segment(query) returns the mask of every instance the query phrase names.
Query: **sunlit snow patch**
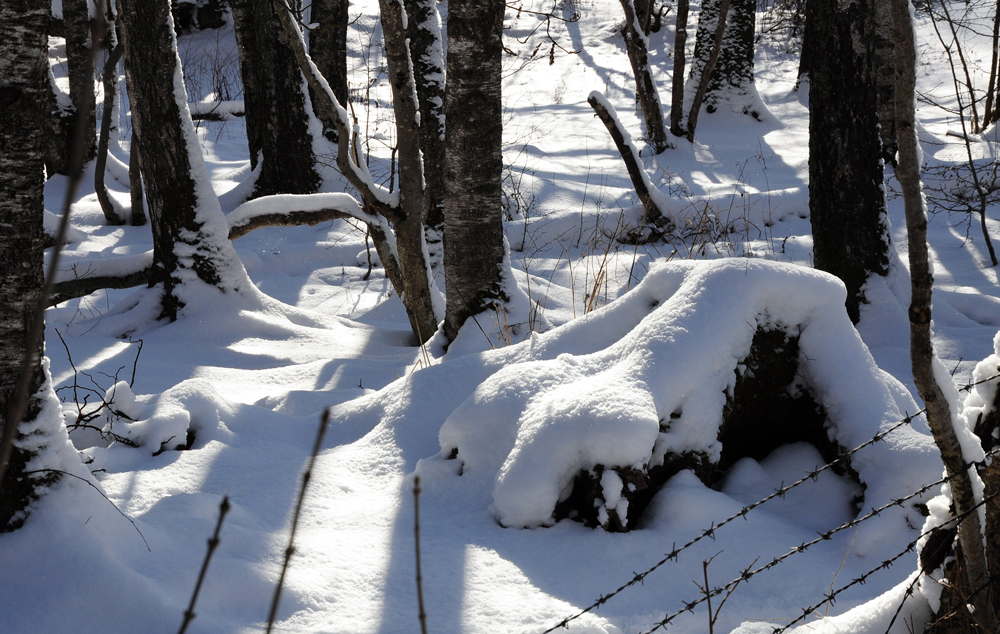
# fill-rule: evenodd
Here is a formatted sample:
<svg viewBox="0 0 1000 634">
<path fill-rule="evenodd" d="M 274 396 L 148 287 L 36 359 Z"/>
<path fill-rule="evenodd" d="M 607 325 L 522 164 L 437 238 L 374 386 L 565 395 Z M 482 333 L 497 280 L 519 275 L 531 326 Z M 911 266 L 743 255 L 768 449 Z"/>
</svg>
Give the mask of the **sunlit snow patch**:
<svg viewBox="0 0 1000 634">
<path fill-rule="evenodd" d="M 792 341 L 797 367 L 784 389 L 790 393 L 809 393 L 825 420 L 827 441 L 837 448 L 856 447 L 918 408 L 896 381 L 877 367 L 844 311 L 845 287 L 833 277 L 811 269 L 765 261 L 740 259 L 709 262 L 672 262 L 654 269 L 637 288 L 613 305 L 588 317 L 588 329 L 619 330 L 623 313 L 645 315 L 607 347 L 587 354 L 562 354 L 554 358 L 510 364 L 486 379 L 446 420 L 440 432 L 441 457 L 461 460 L 463 477 L 492 480 L 492 510 L 497 521 L 512 528 L 550 525 L 562 516 L 556 511 L 579 487 L 579 475 L 589 473 L 598 522 L 606 528 L 630 528 L 629 494 L 642 485 L 644 475 L 667 463 L 708 473 L 725 457 L 720 432 L 740 376 L 748 376 L 747 365 L 758 333 L 779 332 L 781 340 Z M 851 465 L 865 489 L 865 507 L 908 493 L 934 457 L 930 439 L 906 427 L 853 456 Z M 794 430 L 799 421 L 785 421 L 784 428 Z M 774 448 L 784 440 L 769 439 Z"/>
</svg>

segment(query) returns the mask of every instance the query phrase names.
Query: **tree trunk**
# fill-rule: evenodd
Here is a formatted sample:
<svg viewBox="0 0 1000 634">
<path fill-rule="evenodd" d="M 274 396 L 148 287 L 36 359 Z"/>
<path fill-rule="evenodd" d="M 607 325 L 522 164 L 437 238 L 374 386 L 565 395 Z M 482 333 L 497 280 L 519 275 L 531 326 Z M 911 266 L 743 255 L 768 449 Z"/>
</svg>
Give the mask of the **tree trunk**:
<svg viewBox="0 0 1000 634">
<path fill-rule="evenodd" d="M 689 0 L 678 0 L 675 34 L 675 42 L 672 78 L 672 91 L 670 121 L 671 132 L 676 136 L 684 136 L 683 120 L 684 116 L 684 79 L 686 60 L 686 47 L 689 6 Z"/>
<path fill-rule="evenodd" d="M 348 104 L 349 94 L 346 59 L 347 55 L 347 34 L 349 18 L 349 0 L 313 0 L 310 6 L 310 22 L 320 25 L 308 31 L 308 38 L 310 55 L 320 72 L 327 80 L 338 102 L 346 108 Z M 335 127 L 324 127 L 323 134 L 332 142 L 337 143 L 337 132 Z M 310 90 L 311 99 L 316 100 L 314 93 Z"/>
<path fill-rule="evenodd" d="M 243 284 L 249 283 L 227 237 L 228 227 L 210 184 L 186 102 L 186 95 L 177 56 L 169 2 L 165 0 L 118 0 L 127 83 L 131 100 L 133 126 L 137 134 L 153 235 L 154 262 L 150 285 L 163 285 L 161 318 L 175 320 L 185 301 L 181 287 L 196 279 L 225 291 L 235 291 Z"/>
<path fill-rule="evenodd" d="M 54 440 L 47 436 L 44 425 L 26 435 L 21 421 L 32 422 L 39 415 L 42 403 L 38 394 L 46 378 L 42 363 L 43 339 L 29 343 L 29 324 L 35 323 L 43 286 L 43 201 L 44 173 L 42 115 L 49 86 L 47 78 L 47 35 L 50 7 L 48 0 L 12 0 L 0 3 L 0 58 L 6 63 L 0 82 L 0 173 L 0 415 L 0 518 L 0 532 L 15 529 L 24 523 L 26 507 L 39 493 L 38 489 L 52 479 L 24 474 L 27 462 Z M 25 359 L 29 359 L 26 369 L 28 373 L 27 402 L 23 409 L 14 394 L 21 378 Z M 11 444 L 15 436 L 20 438 L 19 447 Z"/>
<path fill-rule="evenodd" d="M 986 89 L 986 101 L 981 129 L 985 128 L 998 120 L 998 108 L 996 102 L 1000 88 L 997 84 L 998 80 L 998 57 L 1000 57 L 1000 0 L 998 0 L 994 9 L 994 17 L 991 44 L 992 44 L 990 73 Z"/>
<path fill-rule="evenodd" d="M 621 0 L 626 19 L 621 31 L 636 83 L 636 95 L 642 111 L 649 143 L 653 146 L 655 154 L 659 154 L 669 147 L 658 93 L 650 72 L 646 39 L 639 25 L 633 0 Z"/>
<path fill-rule="evenodd" d="M 501 35 L 505 4 L 499 0 L 451 0 L 449 7 L 446 106 L 447 127 L 446 134 L 445 272 L 447 304 L 444 331 L 449 341 L 454 340 L 466 319 L 481 312 L 491 304 L 506 300 L 501 285 L 504 245 L 501 199 L 502 157 L 501 58 L 502 52 Z"/>
<path fill-rule="evenodd" d="M 347 54 L 347 31 L 349 19 L 349 0 L 312 0 L 310 20 L 320 26 L 308 32 L 310 56 L 320 72 L 328 82 L 336 98 L 342 106 L 347 106 L 349 95 L 346 58 Z"/>
<path fill-rule="evenodd" d="M 115 80 L 117 73 L 117 66 L 122 54 L 122 47 L 119 43 L 110 53 L 103 72 L 104 98 L 102 122 L 94 173 L 94 183 L 95 191 L 107 223 L 111 225 L 121 225 L 125 223 L 125 219 L 121 215 L 112 200 L 106 186 L 105 179 L 106 166 L 110 140 L 112 120 L 115 112 L 115 99 L 117 95 L 117 84 Z"/>
<path fill-rule="evenodd" d="M 686 133 L 689 141 L 693 141 L 699 115 L 714 70 L 722 51 L 726 24 L 732 0 L 707 0 L 703 5 L 696 37 L 695 53 L 689 83 L 693 88 L 693 97 L 689 113 Z M 707 42 L 702 47 L 697 46 L 699 41 Z"/>
<path fill-rule="evenodd" d="M 420 112 L 420 146 L 423 158 L 424 187 L 423 198 L 423 220 L 426 240 L 432 267 L 437 272 L 443 261 L 443 235 L 445 190 L 444 175 L 445 123 L 444 108 L 445 86 L 444 56 L 440 20 L 436 6 L 436 0 L 405 0 L 404 4 L 408 19 L 406 32 L 412 61 Z"/>
<path fill-rule="evenodd" d="M 756 117 L 760 114 L 753 110 L 754 104 L 747 97 L 751 90 L 754 79 L 754 37 L 757 0 L 732 0 L 725 21 L 722 43 L 718 59 L 710 75 L 704 101 L 707 112 L 711 113 L 716 111 L 721 101 L 728 99 L 736 110 Z M 711 50 L 722 5 L 719 0 L 704 3 L 697 33 L 693 66 L 707 67 L 707 57 Z"/>
<path fill-rule="evenodd" d="M 895 165 L 897 149 L 895 123 L 895 77 L 894 46 L 892 38 L 892 24 L 889 3 L 876 1 L 874 5 L 875 12 L 874 45 L 875 61 L 877 69 L 876 82 L 877 105 L 879 124 L 879 131 L 882 147 L 882 157 L 886 163 Z"/>
<path fill-rule="evenodd" d="M 971 480 L 972 476 L 967 468 L 950 407 L 935 376 L 933 350 L 931 339 L 931 299 L 933 279 L 930 267 L 926 237 L 926 209 L 921 191 L 919 150 L 915 121 L 916 50 L 908 0 L 892 0 L 891 7 L 896 58 L 896 122 L 899 162 L 896 175 L 903 192 L 908 238 L 911 285 L 911 303 L 909 308 L 911 365 L 915 384 L 927 410 L 927 420 L 947 471 L 956 515 L 964 516 L 957 529 L 960 552 L 959 567 L 965 571 L 970 589 L 985 587 L 989 577 L 982 530 Z M 994 632 L 995 615 L 989 600 L 990 592 L 977 592 L 963 601 L 974 606 L 973 616 L 985 632 Z M 808 7 L 818 4 L 816 0 L 810 0 Z M 970 433 L 963 425 L 963 433 Z"/>
<path fill-rule="evenodd" d="M 92 37 L 92 28 L 88 10 L 89 0 L 63 0 L 63 11 L 66 35 L 65 40 L 70 90 L 70 94 L 74 107 L 73 117 L 82 116 L 87 122 L 84 160 L 88 161 L 96 156 L 96 112 L 94 98 L 94 67 L 92 50 L 95 44 Z"/>
<path fill-rule="evenodd" d="M 313 138 L 309 131 L 310 112 L 306 103 L 304 82 L 287 39 L 278 22 L 271 0 L 232 0 L 232 4 L 244 92 L 247 133 L 252 169 L 259 169 L 253 197 L 283 193 L 290 194 L 303 194 L 315 192 L 320 184 L 313 147 Z"/>
<path fill-rule="evenodd" d="M 431 337 L 437 329 L 439 318 L 434 309 L 430 276 L 430 265 L 427 259 L 423 231 L 424 205 L 424 176 L 420 142 L 420 116 L 418 99 L 404 25 L 406 21 L 402 4 L 393 0 L 380 0 L 381 16 L 386 52 L 386 61 L 392 93 L 397 132 L 400 218 L 395 222 L 395 229 L 399 261 L 406 295 L 403 299 L 408 304 L 411 326 L 422 343 Z"/>
<path fill-rule="evenodd" d="M 809 177 L 809 204 L 814 246 L 815 267 L 838 276 L 847 286 L 847 312 L 855 324 L 859 319 L 860 304 L 864 302 L 862 288 L 870 274 L 885 275 L 888 271 L 887 228 L 876 104 L 874 59 L 871 34 L 874 27 L 870 0 L 810 0 L 807 5 L 807 29 L 813 50 L 824 53 L 813 58 L 810 74 Z"/>
</svg>

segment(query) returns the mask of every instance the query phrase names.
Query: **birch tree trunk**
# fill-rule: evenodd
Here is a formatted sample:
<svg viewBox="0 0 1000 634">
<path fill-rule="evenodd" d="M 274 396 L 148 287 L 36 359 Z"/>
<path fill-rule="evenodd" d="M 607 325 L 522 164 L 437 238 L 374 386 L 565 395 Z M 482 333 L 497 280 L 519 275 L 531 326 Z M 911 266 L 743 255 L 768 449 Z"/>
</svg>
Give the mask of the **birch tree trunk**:
<svg viewBox="0 0 1000 634">
<path fill-rule="evenodd" d="M 168 0 L 118 0 L 126 76 L 131 102 L 133 127 L 137 133 L 141 167 L 153 233 L 154 261 L 150 286 L 163 286 L 161 317 L 173 321 L 185 303 L 182 287 L 197 280 L 225 291 L 234 291 L 250 283 L 228 239 L 228 226 L 210 184 L 188 108 Z"/>
<path fill-rule="evenodd" d="M 422 343 L 431 337 L 436 330 L 439 319 L 434 306 L 429 266 L 425 257 L 421 217 L 422 191 L 414 195 L 414 184 L 422 183 L 415 89 L 411 81 L 409 53 L 405 44 L 402 4 L 391 0 L 383 5 L 383 24 L 398 133 L 401 178 L 398 203 L 394 196 L 371 180 L 356 144 L 352 146 L 350 118 L 346 110 L 338 104 L 329 86 L 305 51 L 304 42 L 286 7 L 281 0 L 274 0 L 280 22 L 294 53 L 300 69 L 304 74 L 315 97 L 315 109 L 324 126 L 337 128 L 338 135 L 337 165 L 345 177 L 363 198 L 366 212 L 380 216 L 393 223 L 396 234 L 395 249 L 381 226 L 369 224 L 376 247 L 385 268 L 385 272 L 404 304 L 414 334 Z"/>
<path fill-rule="evenodd" d="M 674 57 L 672 75 L 672 89 L 670 119 L 670 131 L 676 136 L 684 136 L 685 132 L 683 127 L 684 109 L 684 79 L 686 60 L 687 27 L 689 10 L 689 0 L 678 0 L 676 21 Z"/>
<path fill-rule="evenodd" d="M 896 105 L 895 116 L 899 158 L 896 174 L 903 192 L 908 238 L 911 285 L 911 303 L 909 308 L 911 361 L 914 381 L 927 410 L 927 420 L 949 476 L 955 514 L 964 517 L 958 527 L 958 540 L 961 550 L 959 565 L 963 568 L 969 584 L 969 595 L 961 600 L 974 606 L 973 618 L 985 632 L 993 632 L 996 620 L 989 598 L 991 593 L 976 590 L 985 587 L 989 579 L 983 534 L 972 485 L 972 475 L 966 465 L 952 412 L 934 373 L 934 355 L 931 337 L 931 300 L 933 279 L 930 267 L 926 236 L 927 221 L 926 210 L 921 189 L 919 152 L 915 121 L 916 50 L 908 0 L 892 0 L 891 5 L 896 65 Z"/>
<path fill-rule="evenodd" d="M 871 0 L 808 0 L 806 26 L 813 52 L 823 52 L 813 57 L 810 70 L 809 169 L 809 206 L 814 245 L 815 267 L 838 276 L 847 286 L 847 311 L 853 322 L 858 323 L 860 306 L 864 301 L 862 288 L 870 275 L 885 275 L 888 271 L 887 225 L 884 194 L 881 188 L 883 177 L 876 105 L 874 57 L 872 32 L 875 26 Z"/>
<path fill-rule="evenodd" d="M 885 2 L 875 2 L 873 7 L 875 11 L 874 46 L 876 69 L 876 89 L 879 130 L 882 146 L 882 156 L 885 162 L 895 165 L 897 149 L 895 123 L 895 82 L 894 43 L 892 37 L 892 23 L 890 5 Z"/>
<path fill-rule="evenodd" d="M 450 0 L 447 34 L 446 141 L 445 258 L 446 310 L 444 332 L 449 341 L 454 340 L 466 319 L 481 312 L 491 304 L 505 299 L 501 286 L 504 246 L 501 199 L 502 158 L 501 59 L 502 52 L 501 35 L 505 5 L 501 0 Z"/>
<path fill-rule="evenodd" d="M 423 199 L 423 218 L 426 240 L 432 268 L 436 273 L 443 263 L 443 238 L 445 185 L 444 181 L 445 129 L 444 99 L 445 95 L 445 79 L 444 56 L 441 27 L 435 0 L 403 0 L 408 19 L 406 31 L 412 61 L 420 114 L 420 147 L 423 159 L 424 186 Z"/>
<path fill-rule="evenodd" d="M 0 532 L 15 529 L 24 522 L 24 510 L 50 478 L 24 475 L 25 466 L 50 440 L 41 429 L 32 432 L 29 444 L 22 420 L 30 423 L 40 414 L 41 404 L 38 393 L 46 378 L 42 362 L 43 343 L 40 337 L 33 345 L 29 345 L 28 326 L 35 321 L 43 286 L 43 203 L 44 171 L 42 123 L 43 104 L 49 87 L 47 77 L 47 35 L 50 7 L 48 0 L 10 0 L 0 3 L 0 118 L 4 123 L 0 127 L 0 416 Z M 27 393 L 29 397 L 22 415 L 13 395 L 22 375 L 22 363 L 29 356 Z M 16 437 L 22 442 L 11 444 Z"/>
<path fill-rule="evenodd" d="M 726 24 L 731 0 L 707 0 L 703 5 L 696 37 L 695 53 L 688 83 L 692 88 L 693 96 L 686 127 L 686 134 L 689 141 L 693 142 L 700 111 L 714 70 L 722 51 Z M 711 48 L 706 45 L 699 47 L 696 42 L 702 38 L 703 31 L 706 42 L 711 41 Z"/>
</svg>

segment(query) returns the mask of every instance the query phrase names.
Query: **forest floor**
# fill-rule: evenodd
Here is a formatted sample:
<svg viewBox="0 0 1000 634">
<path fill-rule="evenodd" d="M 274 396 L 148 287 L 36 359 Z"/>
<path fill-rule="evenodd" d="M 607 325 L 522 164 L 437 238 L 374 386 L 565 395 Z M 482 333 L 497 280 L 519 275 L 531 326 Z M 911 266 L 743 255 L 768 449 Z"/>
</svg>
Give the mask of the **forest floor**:
<svg viewBox="0 0 1000 634">
<path fill-rule="evenodd" d="M 701 117 L 696 140 L 643 159 L 680 229 L 664 241 L 636 246 L 618 241 L 638 220 L 637 202 L 617 150 L 585 99 L 594 89 L 609 99 L 636 140 L 641 134 L 616 0 L 567 0 L 554 13 L 579 21 L 552 21 L 553 58 L 542 17 L 508 10 L 504 85 L 507 222 L 511 269 L 524 296 L 510 311 L 467 325 L 451 350 L 414 347 L 401 303 L 377 265 L 370 272 L 364 230 L 347 221 L 255 231 L 234 244 L 260 295 L 220 297 L 166 325 L 130 309 L 146 290 L 104 291 L 49 309 L 45 350 L 69 426 L 84 417 L 104 432 L 78 428 L 69 434 L 107 500 L 83 482 L 65 478 L 37 504 L 23 529 L 0 537 L 0 628 L 6 633 L 174 632 L 181 623 L 224 495 L 231 503 L 190 632 L 261 632 L 282 563 L 300 481 L 324 407 L 333 412 L 304 503 L 275 630 L 283 632 L 417 632 L 413 475 L 420 475 L 420 549 L 428 633 L 541 633 L 608 594 L 706 530 L 706 537 L 603 605 L 569 624 L 573 632 L 644 632 L 714 588 L 857 516 L 940 478 L 942 469 L 921 419 L 853 463 L 864 485 L 829 471 L 716 532 L 715 525 L 825 462 L 814 447 L 801 443 L 779 447 L 764 459 L 743 458 L 710 488 L 685 470 L 663 486 L 634 531 L 616 534 L 553 518 L 545 497 L 564 492 L 568 475 L 610 459 L 624 466 L 659 442 L 712 453 L 714 437 L 699 440 L 697 411 L 717 416 L 757 325 L 799 332 L 810 386 L 827 409 L 838 443 L 848 449 L 916 409 L 908 360 L 906 240 L 901 203 L 887 168 L 891 237 L 896 253 L 890 278 L 874 284 L 856 336 L 838 310 L 838 286 L 810 269 L 807 86 L 796 88 L 797 43 L 787 29 L 765 32 L 757 45 L 756 85 L 763 108 L 760 119 L 721 110 Z M 903 600 L 918 564 L 912 552 L 826 602 L 824 597 L 906 550 L 924 526 L 920 506 L 939 491 L 936 486 L 904 506 L 847 529 L 740 584 L 720 609 L 719 598 L 671 621 L 671 632 L 769 632 L 811 610 L 798 631 L 883 633 L 903 602 L 892 632 L 903 633 L 927 621 L 933 588 Z M 975 364 L 992 354 L 1000 320 L 1000 284 L 971 213 L 931 213 L 936 351 L 958 387 L 971 383 Z M 951 73 L 927 14 L 916 13 L 921 57 L 918 108 L 928 187 L 953 191 L 956 177 L 932 174 L 965 161 Z M 380 71 L 376 2 L 351 4 L 352 96 L 374 175 L 385 179 L 393 137 L 386 74 Z M 240 98 L 232 25 L 179 39 L 190 101 Z M 74 205 L 65 267 L 144 253 L 151 247 L 150 228 L 106 226 L 92 187 Z M 250 173 L 243 121 L 198 123 L 213 186 L 227 214 L 244 200 Z M 664 99 L 669 93 L 673 14 L 651 40 L 653 75 Z M 990 43 L 970 34 L 965 42 L 979 86 L 984 83 Z M 971 151 L 990 165 L 998 141 L 994 128 L 973 139 Z M 57 175 L 46 185 L 46 209 L 58 212 L 67 182 Z M 127 205 L 127 180 L 113 164 L 108 182 L 115 197 Z M 992 204 L 986 221 L 992 236 L 1000 235 L 1000 211 Z M 58 43 L 51 50 L 56 72 L 65 65 Z M 109 431 L 142 445 L 107 442 Z M 127 165 L 127 142 L 111 151 Z M 773 16 L 760 14 L 760 31 L 774 25 Z M 603 481 L 607 514 L 613 488 Z M 673 435 L 661 433 L 675 412 Z M 325 189 L 343 191 L 334 177 Z"/>
</svg>

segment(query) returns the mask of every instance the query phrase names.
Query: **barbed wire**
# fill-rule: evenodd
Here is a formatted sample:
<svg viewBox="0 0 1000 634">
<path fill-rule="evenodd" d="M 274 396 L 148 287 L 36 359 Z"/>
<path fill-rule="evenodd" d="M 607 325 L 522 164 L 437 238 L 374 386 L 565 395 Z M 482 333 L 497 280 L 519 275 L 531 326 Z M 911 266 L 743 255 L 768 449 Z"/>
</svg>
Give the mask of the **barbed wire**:
<svg viewBox="0 0 1000 634">
<path fill-rule="evenodd" d="M 1000 495 L 1000 490 L 986 497 L 962 514 L 953 517 L 943 524 L 924 531 L 908 544 L 905 550 L 884 561 L 880 565 L 825 596 L 823 601 L 803 609 L 803 614 L 782 627 L 774 629 L 772 634 L 781 634 L 806 618 L 813 612 L 827 603 L 833 603 L 837 595 L 854 586 L 865 582 L 867 578 L 879 570 L 888 568 L 897 560 L 904 555 L 914 550 L 919 540 L 944 527 L 949 524 L 957 524 L 984 505 Z M 977 462 L 967 464 L 966 469 L 977 464 Z M 913 582 L 907 594 L 912 591 Z M 950 480 L 947 476 L 944 480 Z"/>
<path fill-rule="evenodd" d="M 611 592 L 600 597 L 592 603 L 578 612 L 562 620 L 546 630 L 541 634 L 548 634 L 560 628 L 567 628 L 569 623 L 598 608 L 627 589 L 641 583 L 650 574 L 672 560 L 676 561 L 679 554 L 707 537 L 715 538 L 715 531 L 741 517 L 745 520 L 749 512 L 778 497 L 783 498 L 787 492 L 809 481 L 815 481 L 822 472 L 835 467 L 860 450 L 882 440 L 891 433 L 908 424 L 925 412 L 925 407 L 895 423 L 888 428 L 875 434 L 871 439 L 852 449 L 841 454 L 832 461 L 808 473 L 797 481 L 789 485 L 780 487 L 771 494 L 749 505 L 717 524 L 713 524 L 691 540 L 679 547 L 674 544 L 671 551 L 650 567 L 639 573 L 635 573 L 631 579 Z"/>
<path fill-rule="evenodd" d="M 791 548 L 788 552 L 776 557 L 769 562 L 755 569 L 748 568 L 743 570 L 738 577 L 722 586 L 713 589 L 700 598 L 685 604 L 684 608 L 670 614 L 643 634 L 650 634 L 667 625 L 679 616 L 687 612 L 692 612 L 695 607 L 741 583 L 780 564 L 792 556 L 805 551 L 817 543 L 828 540 L 835 534 L 858 525 L 879 515 L 884 511 L 896 506 L 901 506 L 906 502 L 922 495 L 931 489 L 949 481 L 952 477 L 946 476 L 938 480 L 927 484 L 907 496 L 896 498 L 878 508 L 874 508 L 864 515 L 853 519 L 823 533 L 819 533 L 818 537 Z M 917 544 L 915 539 L 905 551 L 884 562 L 879 566 L 865 573 L 860 579 L 845 587 L 825 596 L 824 601 L 818 604 L 820 606 L 834 598 L 838 594 L 855 583 L 862 583 L 872 574 L 878 570 L 889 567 L 894 561 L 911 550 Z M 806 614 L 810 613 L 817 608 L 812 608 Z"/>
<path fill-rule="evenodd" d="M 966 384 L 959 388 L 958 387 L 959 391 L 964 391 L 971 392 L 972 388 L 981 384 L 1000 378 L 1000 374 L 997 374 L 990 377 L 985 378 L 978 381 Z"/>
</svg>

